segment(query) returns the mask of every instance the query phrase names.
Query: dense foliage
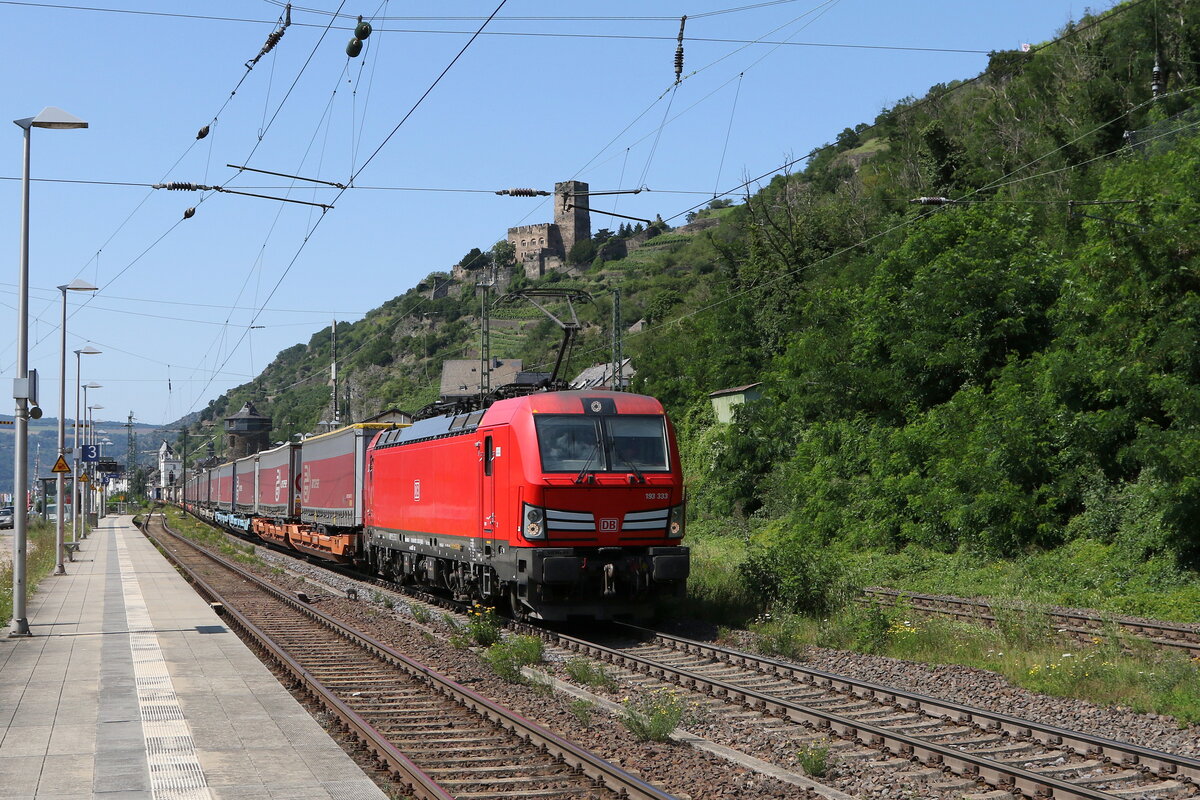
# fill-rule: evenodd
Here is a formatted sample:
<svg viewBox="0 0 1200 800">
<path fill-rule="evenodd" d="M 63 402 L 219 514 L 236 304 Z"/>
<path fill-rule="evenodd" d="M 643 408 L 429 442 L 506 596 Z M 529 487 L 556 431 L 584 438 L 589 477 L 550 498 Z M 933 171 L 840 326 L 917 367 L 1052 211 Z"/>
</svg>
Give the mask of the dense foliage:
<svg viewBox="0 0 1200 800">
<path fill-rule="evenodd" d="M 1134 3 L 1067 29 L 1061 40 L 1030 53 L 995 54 L 987 72 L 972 82 L 935 87 L 925 99 L 904 101 L 820 151 L 801 174 L 778 177 L 708 239 L 679 257 L 704 259 L 715 268 L 684 300 L 689 313 L 645 335 L 638 348 L 641 386 L 682 410 L 695 516 L 747 515 L 761 522 L 746 573 L 775 577 L 768 590 L 794 605 L 819 607 L 821 598 L 789 597 L 791 578 L 822 570 L 820 551 L 829 544 L 896 550 L 909 546 L 1010 556 L 1086 538 L 1113 545 L 1128 560 L 1165 557 L 1193 567 L 1200 563 L 1200 496 L 1197 319 L 1200 140 L 1195 137 L 1196 50 L 1200 45 L 1200 8 L 1160 2 L 1161 57 L 1177 90 L 1152 101 L 1153 6 Z M 714 426 L 705 408 L 706 391 L 762 380 L 763 400 L 744 407 L 732 426 Z M 920 196 L 946 196 L 959 202 L 926 208 L 904 202 Z"/>
</svg>

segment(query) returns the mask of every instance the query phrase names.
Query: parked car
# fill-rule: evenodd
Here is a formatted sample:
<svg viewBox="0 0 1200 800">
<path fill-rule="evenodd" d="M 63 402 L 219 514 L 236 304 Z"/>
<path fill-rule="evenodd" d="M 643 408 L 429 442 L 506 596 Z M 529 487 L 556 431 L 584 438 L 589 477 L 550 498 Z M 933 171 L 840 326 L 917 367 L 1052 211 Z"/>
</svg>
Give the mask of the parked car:
<svg viewBox="0 0 1200 800">
<path fill-rule="evenodd" d="M 0 507 L 0 529 L 14 527 L 14 506 L 6 506 L 4 507 Z"/>
</svg>

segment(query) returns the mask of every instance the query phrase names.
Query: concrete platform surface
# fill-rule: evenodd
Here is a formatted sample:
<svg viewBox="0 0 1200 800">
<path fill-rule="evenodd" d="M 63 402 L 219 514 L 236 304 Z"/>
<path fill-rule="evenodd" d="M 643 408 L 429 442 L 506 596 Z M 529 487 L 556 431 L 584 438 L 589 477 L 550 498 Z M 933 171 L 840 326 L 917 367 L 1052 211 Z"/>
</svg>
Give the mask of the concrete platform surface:
<svg viewBox="0 0 1200 800">
<path fill-rule="evenodd" d="M 0 798 L 50 800 L 109 798 L 116 800 L 197 800 L 231 798 L 250 800 L 382 800 L 386 797 L 294 699 L 125 517 L 103 518 L 62 576 L 47 577 L 27 605 L 32 638 L 8 638 L 7 629 L 0 633 Z"/>
</svg>

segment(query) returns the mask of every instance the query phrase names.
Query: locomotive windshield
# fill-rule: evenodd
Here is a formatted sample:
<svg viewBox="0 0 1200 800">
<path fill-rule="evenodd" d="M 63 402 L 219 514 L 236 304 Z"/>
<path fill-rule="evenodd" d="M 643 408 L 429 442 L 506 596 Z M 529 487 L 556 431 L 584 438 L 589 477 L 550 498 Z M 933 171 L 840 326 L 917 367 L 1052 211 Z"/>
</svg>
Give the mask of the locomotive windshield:
<svg viewBox="0 0 1200 800">
<path fill-rule="evenodd" d="M 667 447 L 664 418 L 660 416 L 595 416 L 538 414 L 535 419 L 543 472 L 669 472 L 670 465 Z"/>
</svg>

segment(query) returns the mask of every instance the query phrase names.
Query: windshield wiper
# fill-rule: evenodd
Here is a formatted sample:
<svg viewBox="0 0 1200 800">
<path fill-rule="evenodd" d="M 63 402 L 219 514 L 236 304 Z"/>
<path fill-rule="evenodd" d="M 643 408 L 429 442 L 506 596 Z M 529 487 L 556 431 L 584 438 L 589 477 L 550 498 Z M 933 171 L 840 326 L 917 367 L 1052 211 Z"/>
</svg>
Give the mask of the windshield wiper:
<svg viewBox="0 0 1200 800">
<path fill-rule="evenodd" d="M 573 483 L 578 484 L 584 482 L 585 476 L 592 461 L 599 449 L 601 440 L 597 439 L 592 449 L 584 463 L 582 468 Z"/>
<path fill-rule="evenodd" d="M 645 483 L 645 478 L 634 462 L 625 456 L 617 447 L 614 441 L 610 441 L 610 448 L 617 457 L 631 468 L 635 475 L 638 483 Z"/>
</svg>

